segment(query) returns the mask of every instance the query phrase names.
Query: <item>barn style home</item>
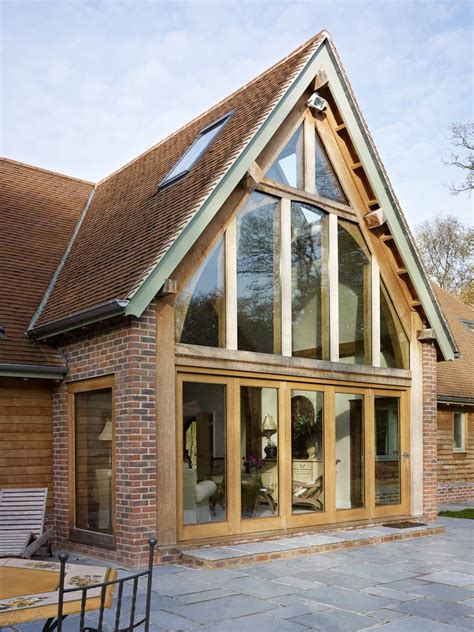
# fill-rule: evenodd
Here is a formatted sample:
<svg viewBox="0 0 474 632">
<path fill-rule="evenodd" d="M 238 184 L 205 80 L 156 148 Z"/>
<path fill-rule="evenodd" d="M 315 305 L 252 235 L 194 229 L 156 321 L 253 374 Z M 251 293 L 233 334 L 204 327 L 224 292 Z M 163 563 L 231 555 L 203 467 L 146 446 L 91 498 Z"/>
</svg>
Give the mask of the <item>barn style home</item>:
<svg viewBox="0 0 474 632">
<path fill-rule="evenodd" d="M 474 307 L 464 303 L 447 291 L 435 286 L 435 291 L 461 354 L 460 358 L 451 363 L 447 362 L 439 362 L 437 371 L 438 429 L 438 503 L 459 503 L 474 500 Z"/>
<path fill-rule="evenodd" d="M 156 531 L 162 560 L 183 543 L 204 544 L 335 526 L 372 523 L 406 516 L 437 519 L 437 360 L 452 361 L 459 351 L 423 269 L 406 222 L 330 36 L 323 31 L 274 66 L 116 172 L 94 184 L 5 159 L 1 161 L 1 249 L 0 420 L 2 431 L 0 486 L 50 486 L 50 515 L 58 543 L 69 549 L 133 566 L 145 563 L 147 534 Z"/>
</svg>

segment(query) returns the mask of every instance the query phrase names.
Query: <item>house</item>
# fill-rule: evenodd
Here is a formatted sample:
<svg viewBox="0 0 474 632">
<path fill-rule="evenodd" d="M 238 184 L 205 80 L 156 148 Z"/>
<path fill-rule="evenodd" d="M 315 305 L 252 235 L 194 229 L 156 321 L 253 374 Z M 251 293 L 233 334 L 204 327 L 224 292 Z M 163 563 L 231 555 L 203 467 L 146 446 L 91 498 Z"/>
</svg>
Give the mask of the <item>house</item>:
<svg viewBox="0 0 474 632">
<path fill-rule="evenodd" d="M 49 485 L 54 499 L 50 513 L 60 546 L 134 567 L 145 563 L 147 533 L 157 532 L 161 559 L 167 560 L 178 543 L 202 544 L 339 525 L 364 524 L 410 516 L 437 519 L 436 362 L 454 360 L 458 349 L 421 264 L 409 230 L 330 36 L 324 30 L 258 77 L 114 173 L 94 184 L 3 159 L 0 163 L 2 190 L 0 269 L 2 287 L 0 361 L 1 485 Z"/>
<path fill-rule="evenodd" d="M 464 303 L 447 291 L 435 286 L 437 296 L 462 356 L 453 362 L 440 362 L 437 366 L 438 434 L 438 503 L 460 503 L 474 500 L 474 306 Z"/>
</svg>

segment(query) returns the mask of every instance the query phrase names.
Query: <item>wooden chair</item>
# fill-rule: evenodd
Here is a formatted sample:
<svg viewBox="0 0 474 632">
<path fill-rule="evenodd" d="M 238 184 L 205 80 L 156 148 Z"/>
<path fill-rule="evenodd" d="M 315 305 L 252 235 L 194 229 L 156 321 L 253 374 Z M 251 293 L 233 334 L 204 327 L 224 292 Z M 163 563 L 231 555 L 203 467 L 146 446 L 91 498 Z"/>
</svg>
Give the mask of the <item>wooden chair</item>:
<svg viewBox="0 0 474 632">
<path fill-rule="evenodd" d="M 293 489 L 292 504 L 295 505 L 308 506 L 317 511 L 323 511 L 323 505 L 321 498 L 323 491 L 323 477 L 321 474 L 317 479 L 310 483 L 308 482 L 300 482 L 293 479 Z"/>
<path fill-rule="evenodd" d="M 41 547 L 50 544 L 53 534 L 52 527 L 44 531 L 44 523 L 48 488 L 29 488 L 27 489 L 1 489 L 0 494 L 0 557 L 14 557 L 29 558 Z"/>
<path fill-rule="evenodd" d="M 64 619 L 68 616 L 64 612 L 68 597 L 72 595 L 81 602 L 77 632 L 103 632 L 104 628 L 116 632 L 132 632 L 143 625 L 143 632 L 148 632 L 150 617 L 154 550 L 158 541 L 154 536 L 148 540 L 149 548 L 148 569 L 128 576 L 97 584 L 92 584 L 80 587 L 66 588 L 65 575 L 66 566 L 69 556 L 66 552 L 59 552 L 60 568 L 59 595 L 57 620 L 49 619 L 43 628 L 43 632 L 62 632 Z M 99 589 L 100 604 L 97 623 L 92 626 L 85 624 L 86 616 L 89 620 L 95 616 L 95 612 L 87 609 L 88 591 L 97 592 Z M 139 584 L 139 580 L 146 580 L 145 612 L 137 615 L 138 606 L 137 601 Z M 109 623 L 105 627 L 104 618 L 104 611 L 110 604 L 115 587 L 119 588 L 116 600 L 112 605 L 115 610 L 112 616 L 114 623 Z M 123 612 L 123 598 L 128 598 L 130 588 L 131 594 L 130 611 Z M 71 630 L 73 626 L 68 626 L 67 630 Z"/>
</svg>

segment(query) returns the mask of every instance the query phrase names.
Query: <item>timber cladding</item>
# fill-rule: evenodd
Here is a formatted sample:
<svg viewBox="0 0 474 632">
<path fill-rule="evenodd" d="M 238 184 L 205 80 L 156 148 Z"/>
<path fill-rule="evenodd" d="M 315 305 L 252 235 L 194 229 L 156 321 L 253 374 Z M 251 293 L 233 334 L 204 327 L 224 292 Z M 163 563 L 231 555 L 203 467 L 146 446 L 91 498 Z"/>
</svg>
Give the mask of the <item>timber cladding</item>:
<svg viewBox="0 0 474 632">
<path fill-rule="evenodd" d="M 51 386 L 48 380 L 31 379 L 25 380 L 17 378 L 0 378 L 0 487 L 48 487 L 47 513 L 51 513 L 53 506 L 52 422 L 52 401 Z"/>
<path fill-rule="evenodd" d="M 467 421 L 466 426 L 466 451 L 457 453 L 453 449 L 453 439 L 454 411 L 462 410 L 453 406 L 439 406 L 438 411 L 438 491 L 444 497 L 451 495 L 457 498 L 460 494 L 464 496 L 469 495 L 469 487 L 471 487 L 471 497 L 474 497 L 474 410 L 465 411 Z M 447 497 L 442 499 L 446 501 Z"/>
</svg>

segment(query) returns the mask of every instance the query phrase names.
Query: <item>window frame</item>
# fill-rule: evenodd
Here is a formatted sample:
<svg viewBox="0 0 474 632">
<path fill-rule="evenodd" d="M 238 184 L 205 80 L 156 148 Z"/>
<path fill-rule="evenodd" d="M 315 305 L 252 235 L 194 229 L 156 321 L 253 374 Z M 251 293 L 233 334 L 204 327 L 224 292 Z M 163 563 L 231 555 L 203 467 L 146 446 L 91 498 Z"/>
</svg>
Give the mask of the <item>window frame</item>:
<svg viewBox="0 0 474 632">
<path fill-rule="evenodd" d="M 463 410 L 458 409 L 453 411 L 452 418 L 453 416 L 453 453 L 467 453 L 467 413 Z M 459 415 L 461 419 L 461 447 L 457 447 L 455 439 L 456 432 L 456 415 Z"/>
<path fill-rule="evenodd" d="M 113 374 L 100 377 L 75 381 L 67 383 L 68 405 L 68 415 L 69 461 L 68 465 L 69 483 L 69 536 L 72 541 L 108 549 L 115 549 L 116 541 L 116 470 L 115 437 L 116 424 L 115 417 L 115 379 Z M 112 508 L 112 534 L 105 534 L 76 527 L 76 483 L 75 468 L 76 464 L 75 427 L 75 395 L 79 393 L 91 392 L 110 388 L 112 405 L 111 407 L 112 435 L 111 458 L 112 482 L 112 496 L 111 500 Z"/>
</svg>

